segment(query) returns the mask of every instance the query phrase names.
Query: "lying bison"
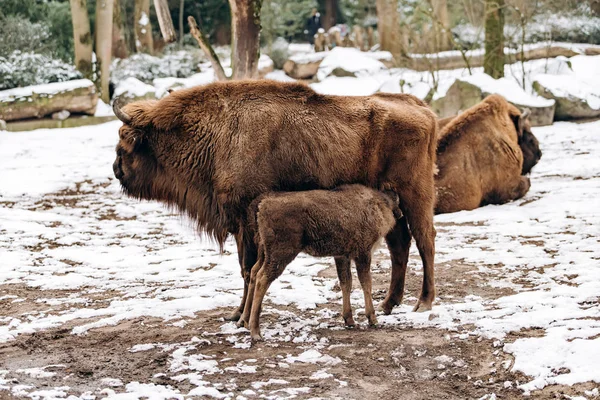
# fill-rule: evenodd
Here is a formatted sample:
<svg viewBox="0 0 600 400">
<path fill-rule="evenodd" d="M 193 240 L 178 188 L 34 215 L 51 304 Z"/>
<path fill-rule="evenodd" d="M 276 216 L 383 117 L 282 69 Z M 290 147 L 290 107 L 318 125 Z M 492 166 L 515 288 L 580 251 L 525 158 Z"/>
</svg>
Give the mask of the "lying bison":
<svg viewBox="0 0 600 400">
<path fill-rule="evenodd" d="M 499 95 L 491 95 L 480 103 L 453 118 L 442 119 L 437 123 L 441 127 L 437 152 L 438 173 L 435 180 L 437 199 L 435 210 L 437 214 L 473 209 L 486 204 L 500 204 L 520 198 L 526 194 L 530 187 L 529 178 L 522 176 L 529 172 L 541 157 L 538 141 L 532 133 L 528 119 L 528 112 L 523 113 Z"/>
<path fill-rule="evenodd" d="M 433 222 L 434 188 L 433 176 L 437 129 L 435 116 L 423 102 L 410 95 L 378 95 L 362 97 L 321 96 L 304 84 L 267 81 L 216 82 L 206 86 L 176 91 L 161 100 L 131 103 L 121 109 L 115 100 L 114 113 L 122 121 L 113 169 L 125 192 L 132 197 L 160 201 L 176 207 L 196 220 L 198 229 L 211 234 L 222 246 L 228 234 L 235 235 L 245 286 L 244 298 L 231 319 L 238 319 L 243 310 L 251 269 L 257 258 L 256 244 L 246 228 L 247 208 L 254 198 L 269 191 L 294 191 L 321 188 L 331 188 L 348 183 L 359 183 L 378 189 L 392 190 L 398 194 L 403 215 L 386 238 L 392 261 L 392 276 L 390 290 L 381 308 L 388 314 L 402 299 L 411 235 L 415 238 L 422 259 L 424 273 L 422 291 L 414 310 L 429 310 L 434 298 L 434 231 Z"/>
</svg>

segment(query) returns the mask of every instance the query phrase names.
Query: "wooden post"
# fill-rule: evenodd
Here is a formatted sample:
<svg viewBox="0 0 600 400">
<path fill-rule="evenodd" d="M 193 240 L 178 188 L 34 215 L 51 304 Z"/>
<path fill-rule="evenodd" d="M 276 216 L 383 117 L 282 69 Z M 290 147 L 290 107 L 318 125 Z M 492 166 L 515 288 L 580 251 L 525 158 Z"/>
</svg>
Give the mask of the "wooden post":
<svg viewBox="0 0 600 400">
<path fill-rule="evenodd" d="M 154 5 L 162 36 L 166 43 L 175 42 L 177 38 L 172 19 L 170 13 L 167 0 L 154 0 Z"/>
</svg>

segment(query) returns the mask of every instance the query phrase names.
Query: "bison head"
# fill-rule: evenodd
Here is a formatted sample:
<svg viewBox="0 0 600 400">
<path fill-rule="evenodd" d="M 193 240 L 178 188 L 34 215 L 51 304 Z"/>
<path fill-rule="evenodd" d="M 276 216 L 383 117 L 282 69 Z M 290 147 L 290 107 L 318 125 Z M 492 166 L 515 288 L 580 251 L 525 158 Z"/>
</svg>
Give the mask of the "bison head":
<svg viewBox="0 0 600 400">
<path fill-rule="evenodd" d="M 138 117 L 143 113 L 143 109 L 127 106 L 121 109 L 118 99 L 114 100 L 113 107 L 114 114 L 124 123 L 119 132 L 119 141 L 116 148 L 116 159 L 113 165 L 114 176 L 119 180 L 124 191 L 130 196 L 146 199 L 156 199 L 155 190 L 157 179 L 161 179 L 161 169 L 158 164 L 148 138 L 148 133 Z"/>
<path fill-rule="evenodd" d="M 541 160 L 542 153 L 539 147 L 539 143 L 537 139 L 533 134 L 531 129 L 531 125 L 529 120 L 530 110 L 526 109 L 525 111 L 516 117 L 515 125 L 517 130 L 518 138 L 518 142 L 523 154 L 523 158 L 522 175 L 529 173 L 534 166 Z"/>
</svg>

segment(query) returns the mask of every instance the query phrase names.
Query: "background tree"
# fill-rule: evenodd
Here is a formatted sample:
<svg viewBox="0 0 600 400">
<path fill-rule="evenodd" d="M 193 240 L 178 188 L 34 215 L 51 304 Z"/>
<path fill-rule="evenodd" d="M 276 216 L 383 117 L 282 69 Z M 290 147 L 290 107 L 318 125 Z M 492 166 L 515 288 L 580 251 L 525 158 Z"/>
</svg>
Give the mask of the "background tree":
<svg viewBox="0 0 600 400">
<path fill-rule="evenodd" d="M 152 30 L 150 18 L 150 0 L 135 0 L 134 14 L 135 38 L 136 51 L 152 54 L 154 45 L 153 43 Z"/>
<path fill-rule="evenodd" d="M 112 57 L 112 38 L 113 10 L 114 0 L 96 0 L 96 22 L 95 26 L 96 42 L 97 72 L 99 73 L 100 93 L 101 99 L 106 103 L 110 101 L 109 90 L 110 68 Z"/>
<path fill-rule="evenodd" d="M 82 73 L 84 77 L 91 78 L 92 76 L 92 38 L 90 30 L 90 20 L 88 15 L 87 4 L 86 0 L 70 0 L 72 20 L 74 41 L 75 65 L 78 70 Z"/>
<path fill-rule="evenodd" d="M 405 43 L 406 37 L 402 33 L 400 22 L 400 15 L 398 7 L 398 0 L 377 0 L 376 4 L 378 20 L 377 25 L 381 50 L 386 50 L 391 52 L 393 56 L 397 59 L 405 53 Z"/>
<path fill-rule="evenodd" d="M 127 58 L 128 54 L 127 41 L 126 43 L 124 20 L 123 15 L 122 0 L 114 0 L 113 11 L 113 18 L 112 41 L 112 51 L 113 57 L 118 58 Z"/>
<path fill-rule="evenodd" d="M 338 21 L 337 15 L 337 11 L 338 7 L 337 0 L 325 0 L 325 11 L 323 19 L 322 17 L 323 22 L 323 26 L 326 31 L 333 26 L 335 26 Z"/>
<path fill-rule="evenodd" d="M 450 22 L 447 3 L 447 0 L 431 0 L 433 15 L 435 19 L 432 24 L 433 31 L 435 36 L 435 51 L 443 51 L 451 49 L 451 40 Z"/>
<path fill-rule="evenodd" d="M 504 76 L 504 0 L 486 0 L 485 19 L 485 44 L 484 67 L 484 72 L 496 79 L 500 78 Z"/>
</svg>

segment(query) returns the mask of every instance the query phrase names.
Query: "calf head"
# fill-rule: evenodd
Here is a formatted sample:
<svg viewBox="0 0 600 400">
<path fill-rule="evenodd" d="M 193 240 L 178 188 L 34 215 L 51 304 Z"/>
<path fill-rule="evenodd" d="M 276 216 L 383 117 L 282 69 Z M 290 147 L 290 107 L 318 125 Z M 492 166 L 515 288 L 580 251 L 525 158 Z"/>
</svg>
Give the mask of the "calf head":
<svg viewBox="0 0 600 400">
<path fill-rule="evenodd" d="M 538 163 L 542 155 L 537 138 L 532 134 L 531 125 L 529 120 L 530 110 L 526 109 L 519 115 L 514 118 L 518 137 L 518 142 L 523 154 L 523 158 L 522 175 L 529 173 L 534 166 Z"/>
<path fill-rule="evenodd" d="M 163 178 L 149 139 L 149 132 L 143 120 L 144 104 L 131 104 L 121 109 L 118 98 L 114 100 L 113 109 L 116 116 L 123 122 L 123 126 L 119 129 L 119 141 L 116 147 L 116 158 L 113 164 L 113 171 L 115 176 L 120 182 L 125 193 L 134 197 L 146 199 L 156 199 L 155 189 L 159 180 Z"/>
</svg>

